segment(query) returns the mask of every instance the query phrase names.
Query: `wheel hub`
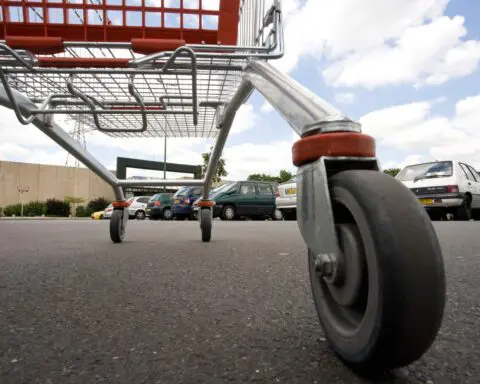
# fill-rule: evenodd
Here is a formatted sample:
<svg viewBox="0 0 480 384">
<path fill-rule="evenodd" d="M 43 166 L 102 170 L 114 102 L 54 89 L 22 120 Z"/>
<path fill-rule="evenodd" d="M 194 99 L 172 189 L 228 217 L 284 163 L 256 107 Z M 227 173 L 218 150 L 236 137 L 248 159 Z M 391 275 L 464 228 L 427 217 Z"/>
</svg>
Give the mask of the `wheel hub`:
<svg viewBox="0 0 480 384">
<path fill-rule="evenodd" d="M 353 306 L 358 297 L 362 281 L 364 257 L 362 242 L 356 226 L 348 224 L 342 224 L 337 226 L 337 231 L 340 251 L 338 255 L 326 254 L 317 255 L 315 259 L 315 268 L 319 277 L 325 281 L 332 296 L 337 303 L 343 306 Z"/>
</svg>

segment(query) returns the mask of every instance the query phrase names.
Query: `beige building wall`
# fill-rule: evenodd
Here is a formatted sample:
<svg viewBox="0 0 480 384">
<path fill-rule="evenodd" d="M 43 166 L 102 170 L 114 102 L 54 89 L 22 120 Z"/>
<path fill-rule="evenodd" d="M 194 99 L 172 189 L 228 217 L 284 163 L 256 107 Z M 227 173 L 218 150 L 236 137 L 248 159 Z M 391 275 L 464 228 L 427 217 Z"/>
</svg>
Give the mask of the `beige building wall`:
<svg viewBox="0 0 480 384">
<path fill-rule="evenodd" d="M 67 196 L 80 197 L 84 198 L 86 202 L 99 197 L 103 197 L 109 200 L 113 200 L 114 196 L 112 187 L 86 168 L 82 168 L 58 166 L 14 162 L 0 161 L 0 206 L 15 204 L 20 202 L 20 195 L 17 189 L 18 186 L 29 186 L 29 192 L 23 194 L 23 202 L 26 203 L 32 201 L 44 201 L 50 198 L 56 198 L 62 200 Z"/>
</svg>

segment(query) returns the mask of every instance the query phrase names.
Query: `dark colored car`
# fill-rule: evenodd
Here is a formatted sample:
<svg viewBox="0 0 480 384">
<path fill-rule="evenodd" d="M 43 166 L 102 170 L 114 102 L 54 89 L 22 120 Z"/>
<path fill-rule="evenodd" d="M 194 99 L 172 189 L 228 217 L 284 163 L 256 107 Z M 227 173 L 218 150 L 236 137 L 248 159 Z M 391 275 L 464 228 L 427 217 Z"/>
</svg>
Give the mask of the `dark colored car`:
<svg viewBox="0 0 480 384">
<path fill-rule="evenodd" d="M 172 211 L 172 193 L 161 193 L 155 195 L 151 197 L 147 204 L 146 211 L 146 215 L 150 218 L 155 220 L 156 219 L 171 220 L 173 216 Z"/>
<path fill-rule="evenodd" d="M 234 182 L 225 184 L 211 191 L 210 197 L 216 204 L 213 209 L 213 217 L 219 217 L 223 220 L 233 220 L 240 217 L 261 218 L 268 218 L 277 219 L 276 210 L 276 206 L 275 183 L 251 181 L 242 181 L 240 182 Z"/>
<path fill-rule="evenodd" d="M 202 191 L 202 187 L 184 187 L 178 190 L 173 196 L 173 202 L 172 209 L 173 217 L 180 219 L 184 219 L 187 218 L 191 219 L 195 219 L 195 215 L 192 209 L 192 205 L 197 199 L 201 197 Z"/>
</svg>

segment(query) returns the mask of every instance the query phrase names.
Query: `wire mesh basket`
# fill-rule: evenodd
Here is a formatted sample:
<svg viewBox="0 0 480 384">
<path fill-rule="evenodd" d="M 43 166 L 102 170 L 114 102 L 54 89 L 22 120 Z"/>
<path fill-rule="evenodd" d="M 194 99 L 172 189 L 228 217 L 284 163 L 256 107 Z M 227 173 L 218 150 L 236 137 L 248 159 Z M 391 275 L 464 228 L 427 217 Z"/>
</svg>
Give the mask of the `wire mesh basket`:
<svg viewBox="0 0 480 384">
<path fill-rule="evenodd" d="M 111 136 L 124 137 L 215 137 L 218 131 L 215 123 L 218 114 L 231 99 L 241 80 L 243 67 L 249 59 L 267 60 L 280 57 L 283 53 L 283 41 L 280 4 L 278 0 L 29 0 L 21 1 L 1 0 L 0 45 L 0 75 L 6 90 L 20 92 L 39 106 L 28 111 L 31 116 L 67 114 L 74 120 L 83 123 L 89 129 L 97 129 Z M 27 123 L 29 119 L 22 117 L 22 122 Z"/>
</svg>

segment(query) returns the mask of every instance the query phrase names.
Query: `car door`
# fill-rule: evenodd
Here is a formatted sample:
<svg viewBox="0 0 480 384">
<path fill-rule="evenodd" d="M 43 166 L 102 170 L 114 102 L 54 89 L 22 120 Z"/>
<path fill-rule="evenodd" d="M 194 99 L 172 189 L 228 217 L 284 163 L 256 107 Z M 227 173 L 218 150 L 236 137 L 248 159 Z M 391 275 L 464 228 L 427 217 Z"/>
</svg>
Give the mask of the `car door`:
<svg viewBox="0 0 480 384">
<path fill-rule="evenodd" d="M 254 215 L 259 214 L 256 212 L 257 208 L 256 183 L 252 182 L 242 182 L 238 191 L 235 197 L 235 201 L 237 208 L 237 214 L 245 216 Z"/>
<path fill-rule="evenodd" d="M 257 187 L 258 191 L 257 203 L 257 207 L 259 214 L 264 215 L 270 215 L 274 212 L 275 208 L 275 195 L 271 185 L 266 183 L 258 183 Z"/>
<path fill-rule="evenodd" d="M 472 207 L 475 208 L 480 208 L 480 176 L 475 170 L 473 167 L 467 164 L 463 163 L 463 164 L 467 169 L 470 172 L 466 174 L 471 184 L 472 190 L 471 189 L 472 197 Z"/>
</svg>

